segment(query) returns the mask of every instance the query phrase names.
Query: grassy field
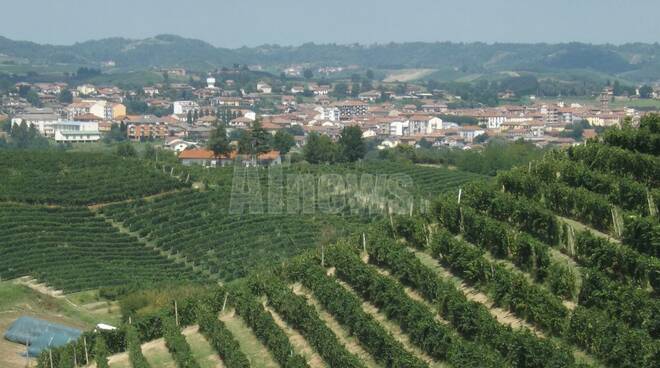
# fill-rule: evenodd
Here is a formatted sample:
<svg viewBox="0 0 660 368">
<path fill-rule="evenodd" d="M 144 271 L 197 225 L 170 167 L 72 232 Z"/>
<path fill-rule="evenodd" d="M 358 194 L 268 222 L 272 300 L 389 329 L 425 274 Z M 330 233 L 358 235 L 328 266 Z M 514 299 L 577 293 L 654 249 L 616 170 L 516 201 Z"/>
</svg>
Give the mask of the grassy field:
<svg viewBox="0 0 660 368">
<path fill-rule="evenodd" d="M 431 74 L 436 70 L 432 69 L 403 69 L 389 72 L 388 76 L 382 81 L 386 83 L 393 82 L 408 82 L 422 79 L 427 76 Z"/>
</svg>

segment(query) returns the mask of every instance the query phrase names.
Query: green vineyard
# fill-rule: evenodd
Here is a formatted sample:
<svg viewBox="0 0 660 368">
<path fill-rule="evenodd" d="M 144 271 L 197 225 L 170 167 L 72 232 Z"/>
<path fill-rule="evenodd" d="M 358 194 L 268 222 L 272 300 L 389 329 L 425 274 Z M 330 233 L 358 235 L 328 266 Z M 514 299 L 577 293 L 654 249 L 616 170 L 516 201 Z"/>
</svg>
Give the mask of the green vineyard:
<svg viewBox="0 0 660 368">
<path fill-rule="evenodd" d="M 598 367 L 652 368 L 660 366 L 660 226 L 658 219 L 660 164 L 655 147 L 658 135 L 654 124 L 641 128 L 649 137 L 639 136 L 631 127 L 615 131 L 582 146 L 548 152 L 543 159 L 488 178 L 455 170 L 382 161 L 332 165 L 296 164 L 275 169 L 259 168 L 250 173 L 232 168 L 209 169 L 171 165 L 169 171 L 153 161 L 134 161 L 116 172 L 129 183 L 146 179 L 125 197 L 79 185 L 81 202 L 67 202 L 67 197 L 44 184 L 44 197 L 8 193 L 0 207 L 0 267 L 3 280 L 30 276 L 54 288 L 69 292 L 135 283 L 143 292 L 166 281 L 190 282 L 192 292 L 144 304 L 130 289 L 120 296 L 123 324 L 115 331 L 85 332 L 82 338 L 38 356 L 40 368 L 83 366 L 122 368 L 162 367 L 509 367 L 513 368 Z M 386 178 L 410 177 L 411 207 L 397 213 L 392 201 L 397 195 L 382 195 L 365 185 L 352 186 L 349 176 L 366 174 Z M 258 203 L 266 204 L 261 212 L 232 212 L 235 192 L 247 196 L 236 183 L 236 176 L 255 175 Z M 314 187 L 309 193 L 273 180 L 274 175 L 312 174 Z M 326 198 L 342 198 L 351 205 L 337 212 L 323 212 Z M 286 209 L 286 199 L 308 200 L 312 211 Z M 345 178 L 333 181 L 326 196 L 319 190 L 323 173 Z M 60 163 L 47 175 L 66 176 Z M 133 177 L 134 164 L 146 171 Z M 364 209 L 374 206 L 381 210 L 373 213 Z"/>
<path fill-rule="evenodd" d="M 178 178 L 171 177 L 172 169 L 157 168 L 153 165 L 137 159 L 121 158 L 105 154 L 85 153 L 71 153 L 60 151 L 38 152 L 40 151 L 6 152 L 0 151 L 0 201 L 8 201 L 40 204 L 87 205 L 117 201 L 146 196 L 189 186 L 185 181 L 188 177 Z"/>
<path fill-rule="evenodd" d="M 151 283 L 164 280 L 198 280 L 202 277 L 183 265 L 164 257 L 160 253 L 141 244 L 133 237 L 121 233 L 85 208 L 60 208 L 34 207 L 22 205 L 0 204 L 0 221 L 3 225 L 0 229 L 0 278 L 11 279 L 28 275 L 57 289 L 70 292 L 138 282 Z"/>
</svg>

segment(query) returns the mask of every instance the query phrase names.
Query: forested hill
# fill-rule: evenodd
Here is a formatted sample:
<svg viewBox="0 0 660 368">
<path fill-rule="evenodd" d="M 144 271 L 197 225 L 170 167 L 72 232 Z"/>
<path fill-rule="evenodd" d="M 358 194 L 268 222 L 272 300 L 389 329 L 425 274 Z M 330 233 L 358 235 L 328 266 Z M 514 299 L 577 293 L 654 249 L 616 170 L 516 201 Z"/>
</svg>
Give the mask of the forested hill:
<svg viewBox="0 0 660 368">
<path fill-rule="evenodd" d="M 395 43 L 375 45 L 362 45 L 308 44 L 292 47 L 268 45 L 235 49 L 219 48 L 202 41 L 169 35 L 160 35 L 152 38 L 137 40 L 114 38 L 85 42 L 67 46 L 42 45 L 30 42 L 14 41 L 0 36 L 0 62 L 24 62 L 44 64 L 57 63 L 61 64 L 96 65 L 102 62 L 112 60 L 121 68 L 137 68 L 179 66 L 195 69 L 229 66 L 235 63 L 245 64 L 284 65 L 296 63 L 305 63 L 329 65 L 356 65 L 375 68 L 423 68 L 450 67 L 477 72 L 523 70 L 534 71 L 590 70 L 602 73 L 627 77 L 632 80 L 660 80 L 660 44 L 593 45 L 577 43 L 559 44 L 529 44 L 441 43 Z"/>
</svg>

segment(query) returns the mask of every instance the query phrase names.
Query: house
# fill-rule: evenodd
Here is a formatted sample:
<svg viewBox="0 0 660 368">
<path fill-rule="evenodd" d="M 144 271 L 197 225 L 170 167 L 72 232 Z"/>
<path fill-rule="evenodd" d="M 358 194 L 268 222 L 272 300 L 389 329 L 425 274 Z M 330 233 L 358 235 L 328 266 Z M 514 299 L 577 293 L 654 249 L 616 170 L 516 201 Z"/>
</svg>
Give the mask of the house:
<svg viewBox="0 0 660 368">
<path fill-rule="evenodd" d="M 167 75 L 172 76 L 185 77 L 187 73 L 185 69 L 181 68 L 169 68 L 171 69 L 167 69 L 163 70 Z"/>
<path fill-rule="evenodd" d="M 332 88 L 328 85 L 323 85 L 313 86 L 313 85 L 309 88 L 313 91 L 314 95 L 321 96 L 327 96 Z"/>
<path fill-rule="evenodd" d="M 482 128 L 478 126 L 464 126 L 459 129 L 459 136 L 464 139 L 465 142 L 472 143 L 476 137 L 485 134 L 485 130 Z"/>
<path fill-rule="evenodd" d="M 381 95 L 381 92 L 376 90 L 372 90 L 370 91 L 364 92 L 359 94 L 358 97 L 359 100 L 364 101 L 370 102 L 374 102 L 379 99 L 380 99 Z"/>
<path fill-rule="evenodd" d="M 199 111 L 199 106 L 197 102 L 193 101 L 174 101 L 173 104 L 173 113 L 176 115 L 186 115 L 190 112 Z"/>
<path fill-rule="evenodd" d="M 182 164 L 187 166 L 194 165 L 201 165 L 207 167 L 225 166 L 233 163 L 237 156 L 237 152 L 233 151 L 226 155 L 216 155 L 213 151 L 206 149 L 199 149 L 195 148 L 182 151 L 178 157 Z"/>
<path fill-rule="evenodd" d="M 250 155 L 239 155 L 238 158 L 242 163 L 244 165 L 249 167 L 250 166 L 262 165 L 263 166 L 273 165 L 277 165 L 281 164 L 281 156 L 279 151 L 274 150 L 257 155 L 256 160 L 254 156 Z"/>
<path fill-rule="evenodd" d="M 239 97 L 222 96 L 217 98 L 216 103 L 219 106 L 236 107 L 240 107 L 242 103 L 242 99 Z"/>
<path fill-rule="evenodd" d="M 210 127 L 201 126 L 197 127 L 193 127 L 187 130 L 188 138 L 189 138 L 193 140 L 198 140 L 205 141 L 209 139 L 214 129 L 214 128 Z"/>
<path fill-rule="evenodd" d="M 77 87 L 76 90 L 79 94 L 84 95 L 92 95 L 96 93 L 96 87 L 90 84 L 84 84 L 82 85 Z"/>
<path fill-rule="evenodd" d="M 426 113 L 443 113 L 447 111 L 449 107 L 445 104 L 435 103 L 437 104 L 425 104 L 421 106 L 421 110 Z"/>
<path fill-rule="evenodd" d="M 268 94 L 272 93 L 272 87 L 268 84 L 264 82 L 258 82 L 257 85 L 257 91 L 262 92 L 260 93 Z"/>
<path fill-rule="evenodd" d="M 148 96 L 153 97 L 160 94 L 158 93 L 160 93 L 158 88 L 156 87 L 143 87 L 143 93 Z"/>
<path fill-rule="evenodd" d="M 306 89 L 302 86 L 298 86 L 300 85 L 296 86 L 292 86 L 290 90 L 291 93 L 294 94 L 299 94 L 304 92 L 305 90 Z"/>
<path fill-rule="evenodd" d="M 187 149 L 192 148 L 197 148 L 197 143 L 188 141 L 178 138 L 169 138 L 164 144 L 164 148 L 178 153 L 182 152 Z"/>
</svg>

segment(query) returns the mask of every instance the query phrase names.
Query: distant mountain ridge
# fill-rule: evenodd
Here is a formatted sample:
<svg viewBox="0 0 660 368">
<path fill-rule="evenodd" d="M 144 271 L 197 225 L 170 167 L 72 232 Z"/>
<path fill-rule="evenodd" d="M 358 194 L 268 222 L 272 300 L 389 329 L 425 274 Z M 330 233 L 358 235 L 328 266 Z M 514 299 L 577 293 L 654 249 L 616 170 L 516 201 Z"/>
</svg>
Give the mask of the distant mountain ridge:
<svg viewBox="0 0 660 368">
<path fill-rule="evenodd" d="M 122 38 L 110 38 L 83 42 L 67 46 L 44 45 L 25 41 L 14 41 L 0 36 L 0 55 L 40 64 L 58 64 L 99 65 L 103 62 L 113 60 L 119 68 L 130 69 L 179 66 L 197 70 L 207 70 L 235 64 L 285 65 L 307 63 L 315 65 L 358 65 L 374 68 L 426 68 L 449 67 L 468 69 L 477 72 L 491 72 L 515 70 L 535 72 L 539 71 L 586 70 L 620 76 L 634 80 L 660 80 L 660 45 L 639 43 L 619 45 L 595 45 L 579 43 L 554 44 L 472 43 L 456 43 L 444 42 L 432 43 L 416 42 L 369 45 L 304 44 L 299 46 L 287 46 L 267 45 L 234 49 L 220 48 L 203 41 L 171 35 L 159 35 L 155 37 L 137 40 Z"/>
</svg>

